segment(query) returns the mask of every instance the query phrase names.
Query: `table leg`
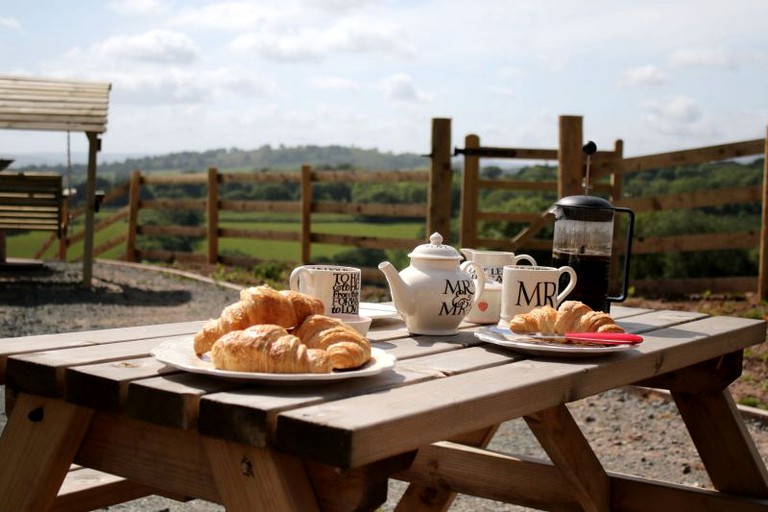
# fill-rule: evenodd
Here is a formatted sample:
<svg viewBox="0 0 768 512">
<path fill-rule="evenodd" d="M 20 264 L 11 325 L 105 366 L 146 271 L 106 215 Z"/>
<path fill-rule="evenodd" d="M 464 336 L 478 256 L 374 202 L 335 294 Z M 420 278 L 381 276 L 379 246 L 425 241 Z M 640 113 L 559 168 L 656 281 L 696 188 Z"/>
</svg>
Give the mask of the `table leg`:
<svg viewBox="0 0 768 512">
<path fill-rule="evenodd" d="M 319 510 L 308 476 L 301 460 L 269 449 L 249 447 L 212 438 L 205 438 L 206 453 L 211 463 L 214 479 L 221 495 L 223 503 L 228 511 L 278 510 L 283 511 L 311 512 Z"/>
<path fill-rule="evenodd" d="M 594 452 L 565 405 L 559 405 L 524 417 L 526 422 L 552 461 L 575 490 L 575 499 L 579 501 L 585 511 L 610 511 L 610 485 L 609 478 Z"/>
<path fill-rule="evenodd" d="M 671 392 L 689 432 L 715 488 L 723 492 L 764 498 L 768 498 L 768 471 L 747 430 L 727 388 L 699 393 Z"/>
<path fill-rule="evenodd" d="M 90 409 L 47 398 L 24 394 L 20 394 L 17 399 L 0 441 L 0 493 L 3 509 L 16 512 L 48 510 L 54 502 L 75 455 L 90 424 L 93 413 Z"/>
<path fill-rule="evenodd" d="M 398 503 L 395 512 L 406 511 L 447 511 L 456 497 L 456 493 L 449 490 L 411 482 Z M 485 448 L 492 439 L 498 429 L 498 425 L 489 428 L 476 431 L 451 439 L 451 441 L 475 447 Z"/>
</svg>

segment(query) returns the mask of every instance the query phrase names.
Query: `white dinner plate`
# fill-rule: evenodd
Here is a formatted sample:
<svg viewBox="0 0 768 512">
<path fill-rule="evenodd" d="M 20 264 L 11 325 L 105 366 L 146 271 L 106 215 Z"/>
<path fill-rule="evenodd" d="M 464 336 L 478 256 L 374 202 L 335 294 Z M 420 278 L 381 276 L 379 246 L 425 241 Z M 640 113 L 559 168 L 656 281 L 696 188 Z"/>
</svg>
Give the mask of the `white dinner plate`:
<svg viewBox="0 0 768 512">
<path fill-rule="evenodd" d="M 573 357 L 601 355 L 624 351 L 633 348 L 633 344 L 599 345 L 584 345 L 555 343 L 538 340 L 522 335 L 515 335 L 508 330 L 495 327 L 481 327 L 475 332 L 475 336 L 480 340 L 529 354 L 553 357 Z"/>
<path fill-rule="evenodd" d="M 372 359 L 365 365 L 357 369 L 318 374 L 306 373 L 288 374 L 228 371 L 214 368 L 207 354 L 202 357 L 198 357 L 193 348 L 193 339 L 192 335 L 166 339 L 152 351 L 152 355 L 161 362 L 181 370 L 223 378 L 253 381 L 296 383 L 315 383 L 320 382 L 372 376 L 394 368 L 396 360 L 395 356 L 377 348 L 372 348 Z"/>
<path fill-rule="evenodd" d="M 359 307 L 359 315 L 368 317 L 374 320 L 392 318 L 400 318 L 400 315 L 392 304 L 364 302 L 360 302 Z"/>
</svg>

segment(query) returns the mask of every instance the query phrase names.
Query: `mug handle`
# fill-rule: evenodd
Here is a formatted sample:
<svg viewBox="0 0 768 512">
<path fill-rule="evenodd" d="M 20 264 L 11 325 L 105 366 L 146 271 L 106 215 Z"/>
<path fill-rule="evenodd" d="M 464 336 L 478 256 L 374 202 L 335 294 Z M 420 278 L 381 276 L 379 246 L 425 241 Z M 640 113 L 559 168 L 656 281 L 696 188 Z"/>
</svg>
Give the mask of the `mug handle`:
<svg viewBox="0 0 768 512">
<path fill-rule="evenodd" d="M 301 266 L 294 269 L 291 273 L 289 279 L 289 286 L 292 291 L 299 291 L 299 281 L 301 276 L 307 272 L 305 267 Z"/>
<path fill-rule="evenodd" d="M 520 254 L 522 255 L 516 255 L 514 259 L 514 264 L 516 264 L 517 265 L 519 261 L 523 260 L 527 261 L 533 266 L 537 266 L 537 263 L 533 257 L 529 255 L 525 254 Z"/>
<path fill-rule="evenodd" d="M 487 279 L 484 269 L 478 262 L 469 260 L 464 262 L 460 265 L 460 269 L 465 272 L 468 273 L 466 269 L 470 267 L 475 271 L 476 279 L 474 279 L 475 287 L 475 295 L 473 300 L 473 304 L 476 304 L 481 298 L 483 296 Z"/>
<path fill-rule="evenodd" d="M 557 297 L 557 303 L 556 307 L 558 307 L 565 297 L 574 289 L 576 285 L 577 277 L 575 270 L 569 266 L 561 266 L 558 270 L 560 276 L 564 273 L 568 273 L 570 277 L 569 282 L 565 289 L 560 292 Z"/>
</svg>

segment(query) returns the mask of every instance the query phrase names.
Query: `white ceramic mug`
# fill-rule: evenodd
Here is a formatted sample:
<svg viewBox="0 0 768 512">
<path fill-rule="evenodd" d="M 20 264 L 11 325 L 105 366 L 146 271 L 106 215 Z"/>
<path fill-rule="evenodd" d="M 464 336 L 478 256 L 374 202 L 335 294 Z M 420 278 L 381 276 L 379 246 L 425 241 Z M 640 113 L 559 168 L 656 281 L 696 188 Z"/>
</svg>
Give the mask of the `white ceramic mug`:
<svg viewBox="0 0 768 512">
<path fill-rule="evenodd" d="M 506 327 L 512 317 L 518 314 L 526 313 L 537 307 L 548 305 L 556 309 L 567 295 L 572 291 L 576 284 L 577 276 L 575 270 L 567 265 L 559 268 L 539 266 L 515 265 L 506 265 L 503 271 L 503 280 L 501 298 L 500 325 Z M 568 274 L 570 278 L 564 289 L 560 289 L 560 279 L 563 274 Z"/>
<path fill-rule="evenodd" d="M 488 281 L 500 284 L 503 282 L 503 268 L 507 265 L 517 265 L 522 261 L 526 261 L 534 266 L 538 265 L 532 256 L 525 254 L 516 254 L 513 252 L 482 250 L 463 248 L 460 251 L 468 261 L 474 261 L 480 264 L 484 270 Z M 472 277 L 475 278 L 474 272 L 471 268 L 469 272 Z"/>
<path fill-rule="evenodd" d="M 295 268 L 292 272 L 289 279 L 290 289 L 318 298 L 324 303 L 326 315 L 345 314 L 359 314 L 360 291 L 361 281 L 361 272 L 359 268 L 331 265 L 306 265 Z"/>
</svg>

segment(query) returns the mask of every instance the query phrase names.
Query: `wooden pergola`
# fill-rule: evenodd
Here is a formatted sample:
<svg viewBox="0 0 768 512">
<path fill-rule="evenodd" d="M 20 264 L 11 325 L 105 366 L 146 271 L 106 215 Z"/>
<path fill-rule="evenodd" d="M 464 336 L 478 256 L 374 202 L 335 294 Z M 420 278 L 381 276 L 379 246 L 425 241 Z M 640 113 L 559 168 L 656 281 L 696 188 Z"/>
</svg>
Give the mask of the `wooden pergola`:
<svg viewBox="0 0 768 512">
<path fill-rule="evenodd" d="M 100 135 L 106 131 L 109 97 L 111 84 L 107 83 L 74 81 L 67 80 L 0 75 L 0 129 L 75 132 L 84 132 L 89 142 L 87 173 L 85 217 L 85 230 L 83 256 L 83 285 L 90 286 L 92 278 L 93 256 L 94 222 L 96 207 L 96 184 L 97 154 L 101 147 Z"/>
</svg>

